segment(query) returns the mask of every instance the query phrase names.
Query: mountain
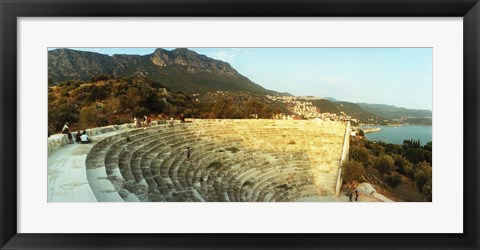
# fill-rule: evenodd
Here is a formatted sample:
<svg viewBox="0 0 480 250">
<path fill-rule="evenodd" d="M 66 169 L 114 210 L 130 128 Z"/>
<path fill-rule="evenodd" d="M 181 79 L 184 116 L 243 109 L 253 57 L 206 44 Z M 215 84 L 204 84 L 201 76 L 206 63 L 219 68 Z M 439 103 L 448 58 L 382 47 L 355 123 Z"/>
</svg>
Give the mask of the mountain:
<svg viewBox="0 0 480 250">
<path fill-rule="evenodd" d="M 162 85 L 175 92 L 180 91 L 186 93 L 198 93 L 212 91 L 242 91 L 266 94 L 286 95 L 285 94 L 266 89 L 251 81 L 246 77 L 240 74 L 228 63 L 205 56 L 184 48 L 179 48 L 171 51 L 157 48 L 152 54 L 142 56 L 138 55 L 116 55 L 110 56 L 92 52 L 79 51 L 68 49 L 56 49 L 48 52 L 48 72 L 50 85 L 56 85 L 61 82 L 69 80 L 80 81 L 88 81 L 93 77 L 99 75 L 112 75 L 116 77 L 146 77 Z"/>
<path fill-rule="evenodd" d="M 328 100 L 332 102 L 337 102 L 339 101 L 332 97 L 325 97 L 324 99 Z"/>
<path fill-rule="evenodd" d="M 112 57 L 102 54 L 64 49 L 55 49 L 57 50 L 48 51 L 48 74 L 51 85 L 56 85 L 60 82 L 68 80 L 85 81 L 89 80 L 93 76 L 103 74 L 113 74 L 114 70 L 114 66 Z"/>
<path fill-rule="evenodd" d="M 312 100 L 312 104 L 319 109 L 321 113 L 334 113 L 340 115 L 342 111 L 349 116 L 353 118 L 361 120 L 363 122 L 368 122 L 370 118 L 376 121 L 380 121 L 384 120 L 384 117 L 373 112 L 367 111 L 357 104 L 348 102 L 340 101 L 333 102 L 333 101 L 325 99 L 321 99 L 319 100 Z"/>
<path fill-rule="evenodd" d="M 380 104 L 354 103 L 339 101 L 331 97 L 325 97 L 323 103 L 316 103 L 327 112 L 337 112 L 342 111 L 353 116 L 356 114 L 357 118 L 361 117 L 360 119 L 365 121 L 365 118 L 370 117 L 376 117 L 381 120 L 388 119 L 393 120 L 397 120 L 397 122 L 405 122 L 419 124 L 431 124 L 432 110 L 410 109 L 398 107 L 392 105 Z M 332 103 L 327 104 L 326 100 Z"/>
<path fill-rule="evenodd" d="M 398 107 L 391 105 L 377 104 L 357 103 L 360 107 L 367 111 L 371 112 L 383 117 L 390 119 L 414 118 L 432 118 L 432 111 L 428 110 L 408 109 L 402 107 Z"/>
<path fill-rule="evenodd" d="M 239 102 L 245 103 L 250 99 L 258 100 L 264 106 L 268 105 L 285 113 L 285 107 L 276 103 L 270 103 L 257 95 L 292 96 L 288 93 L 281 93 L 266 89 L 255 83 L 239 73 L 228 63 L 205 56 L 184 48 L 179 48 L 174 50 L 156 49 L 152 54 L 144 55 L 122 55 L 116 54 L 112 56 L 91 52 L 78 51 L 69 49 L 59 49 L 48 51 L 48 66 L 49 86 L 79 86 L 79 81 L 83 84 L 93 83 L 114 78 L 121 82 L 118 78 L 138 78 L 149 79 L 151 87 L 158 88 L 164 88 L 173 93 L 181 92 L 211 102 L 212 97 L 218 98 L 214 92 L 223 96 L 227 95 Z M 395 120 L 394 122 L 416 123 L 425 124 L 431 123 L 431 110 L 414 110 L 379 104 L 353 103 L 340 101 L 328 96 L 328 98 L 313 101 L 312 105 L 316 106 L 322 113 L 334 113 L 340 115 L 342 111 L 347 115 L 365 122 L 371 121 L 388 122 L 384 120 Z"/>
</svg>

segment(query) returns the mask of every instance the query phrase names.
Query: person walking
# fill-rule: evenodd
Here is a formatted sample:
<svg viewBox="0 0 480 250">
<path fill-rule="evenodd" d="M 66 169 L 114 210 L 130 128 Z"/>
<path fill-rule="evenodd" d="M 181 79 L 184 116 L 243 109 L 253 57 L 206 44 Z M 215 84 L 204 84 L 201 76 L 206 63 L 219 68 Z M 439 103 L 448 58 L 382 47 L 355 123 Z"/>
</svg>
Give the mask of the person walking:
<svg viewBox="0 0 480 250">
<path fill-rule="evenodd" d="M 347 194 L 348 198 L 349 196 L 349 202 L 352 202 L 352 198 L 353 194 L 352 190 L 349 189 L 348 193 Z"/>
<path fill-rule="evenodd" d="M 355 189 L 355 193 L 356 197 L 355 195 L 355 200 L 357 203 L 358 199 L 359 193 L 357 189 Z"/>
<path fill-rule="evenodd" d="M 190 147 L 187 147 L 187 160 L 190 160 L 191 155 L 191 151 Z"/>
</svg>

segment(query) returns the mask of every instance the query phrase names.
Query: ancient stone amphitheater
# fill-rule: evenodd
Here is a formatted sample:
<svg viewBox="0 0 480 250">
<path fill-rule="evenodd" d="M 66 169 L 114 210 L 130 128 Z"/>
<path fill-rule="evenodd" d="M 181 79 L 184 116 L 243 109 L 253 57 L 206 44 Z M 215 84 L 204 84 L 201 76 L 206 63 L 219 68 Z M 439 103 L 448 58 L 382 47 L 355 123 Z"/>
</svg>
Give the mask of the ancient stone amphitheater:
<svg viewBox="0 0 480 250">
<path fill-rule="evenodd" d="M 54 135 L 49 138 L 48 177 L 48 201 L 74 201 L 78 202 L 93 201 L 107 202 L 122 201 L 180 202 L 187 201 L 194 202 L 287 201 L 296 201 L 310 197 L 329 196 L 338 195 L 341 184 L 341 173 L 340 164 L 348 157 L 349 123 L 343 122 L 299 120 L 191 120 L 184 123 L 158 124 L 148 128 L 134 128 L 129 124 L 86 130 L 95 141 L 91 144 L 67 144 L 65 134 Z M 187 158 L 187 147 L 191 148 L 191 157 Z"/>
</svg>

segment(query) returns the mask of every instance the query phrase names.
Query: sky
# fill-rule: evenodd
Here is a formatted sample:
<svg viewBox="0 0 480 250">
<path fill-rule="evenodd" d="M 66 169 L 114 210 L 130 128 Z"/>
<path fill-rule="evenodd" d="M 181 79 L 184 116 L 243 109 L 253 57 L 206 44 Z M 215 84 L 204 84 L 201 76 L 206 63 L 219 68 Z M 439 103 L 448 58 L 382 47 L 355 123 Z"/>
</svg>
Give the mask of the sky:
<svg viewBox="0 0 480 250">
<path fill-rule="evenodd" d="M 331 97 L 343 101 L 393 105 L 400 107 L 432 110 L 432 48 L 187 48 L 201 54 L 227 62 L 241 74 L 265 88 L 281 92 L 288 92 L 294 95 L 303 96 Z M 151 54 L 156 48 L 72 48 L 72 49 L 96 52 L 110 55 L 115 54 L 135 54 L 140 55 Z M 170 50 L 174 48 L 164 48 Z"/>
</svg>

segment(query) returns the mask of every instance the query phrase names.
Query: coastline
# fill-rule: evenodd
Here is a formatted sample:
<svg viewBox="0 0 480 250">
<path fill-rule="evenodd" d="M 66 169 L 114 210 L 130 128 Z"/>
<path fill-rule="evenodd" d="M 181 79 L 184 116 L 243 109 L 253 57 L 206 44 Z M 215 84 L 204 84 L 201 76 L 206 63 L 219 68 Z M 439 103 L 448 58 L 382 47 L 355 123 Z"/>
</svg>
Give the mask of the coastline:
<svg viewBox="0 0 480 250">
<path fill-rule="evenodd" d="M 378 132 L 382 130 L 380 127 L 375 127 L 377 128 L 366 128 L 361 130 L 365 133 L 369 133 Z"/>
<path fill-rule="evenodd" d="M 413 139 L 422 141 L 422 146 L 431 141 L 432 141 L 432 133 L 431 126 L 423 126 L 415 124 L 417 125 L 397 126 L 384 126 L 365 128 L 361 128 L 364 132 L 365 138 L 371 141 L 382 141 L 386 143 L 390 143 L 395 144 L 402 145 L 404 140 L 409 139 Z"/>
</svg>

